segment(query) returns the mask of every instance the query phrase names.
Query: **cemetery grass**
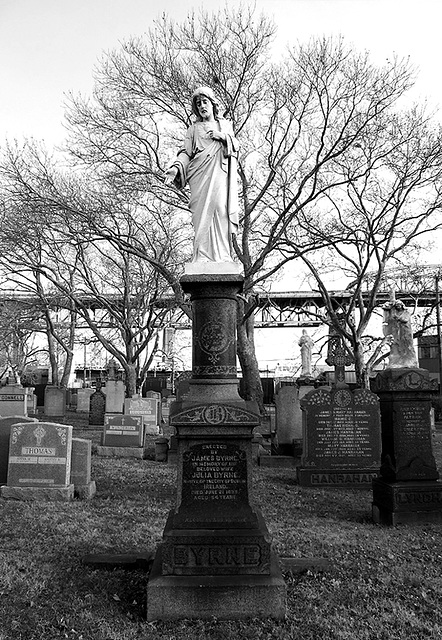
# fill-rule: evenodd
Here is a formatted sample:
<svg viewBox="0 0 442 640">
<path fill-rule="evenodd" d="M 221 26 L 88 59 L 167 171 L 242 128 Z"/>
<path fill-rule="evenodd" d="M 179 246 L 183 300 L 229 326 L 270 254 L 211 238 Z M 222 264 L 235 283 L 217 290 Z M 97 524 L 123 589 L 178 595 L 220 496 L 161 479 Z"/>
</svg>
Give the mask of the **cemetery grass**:
<svg viewBox="0 0 442 640">
<path fill-rule="evenodd" d="M 0 501 L 0 640 L 147 640 L 217 640 L 258 639 L 349 640 L 442 638 L 442 525 L 377 526 L 371 521 L 371 491 L 301 489 L 295 482 L 293 469 L 254 468 L 254 500 L 262 510 L 280 557 L 322 558 L 328 560 L 301 573 L 284 571 L 287 587 L 287 615 L 284 621 L 264 620 L 224 621 L 214 618 L 208 621 L 146 622 L 145 617 L 147 570 L 141 567 L 135 569 L 101 568 L 85 565 L 82 560 L 87 555 L 154 551 L 160 541 L 168 512 L 172 506 L 176 489 L 176 474 L 173 466 L 153 461 L 101 458 L 95 455 L 92 462 L 93 477 L 97 485 L 97 494 L 92 500 L 63 503 Z M 442 465 L 442 433 L 435 436 L 435 452 L 440 469 Z M 74 436 L 97 438 L 97 432 L 76 425 Z"/>
</svg>

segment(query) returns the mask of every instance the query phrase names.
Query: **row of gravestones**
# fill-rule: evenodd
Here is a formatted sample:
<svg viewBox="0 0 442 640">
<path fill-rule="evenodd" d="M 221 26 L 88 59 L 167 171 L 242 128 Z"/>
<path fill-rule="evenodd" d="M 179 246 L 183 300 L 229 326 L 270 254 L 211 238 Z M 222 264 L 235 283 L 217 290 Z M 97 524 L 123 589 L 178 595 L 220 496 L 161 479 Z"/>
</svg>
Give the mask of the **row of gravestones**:
<svg viewBox="0 0 442 640">
<path fill-rule="evenodd" d="M 143 435 L 158 435 L 162 418 L 161 415 L 161 394 L 153 391 L 147 393 L 146 397 L 141 397 L 121 398 L 122 402 L 118 404 L 119 411 L 116 411 L 117 407 L 114 403 L 109 403 L 109 398 L 108 394 L 104 394 L 100 387 L 89 397 L 89 425 L 94 426 L 101 426 L 108 423 L 116 425 L 120 420 L 122 428 L 129 417 L 137 417 L 141 418 Z M 142 446 L 142 442 L 139 444 L 134 442 L 133 446 Z"/>
<path fill-rule="evenodd" d="M 0 418 L 0 495 L 5 498 L 25 500 L 43 499 L 58 500 L 70 500 L 75 497 L 82 499 L 92 498 L 96 491 L 95 481 L 91 480 L 91 453 L 92 443 L 89 439 L 73 438 L 73 427 L 49 422 L 40 422 L 33 418 L 15 417 Z"/>
<path fill-rule="evenodd" d="M 369 488 L 373 488 L 373 517 L 376 522 L 388 524 L 417 521 L 424 522 L 438 522 L 442 520 L 442 488 L 432 446 L 431 401 L 438 390 L 437 381 L 431 378 L 427 370 L 416 368 L 388 368 L 376 377 L 373 387 L 376 393 L 365 389 L 350 390 L 347 386 L 323 387 L 311 390 L 300 398 L 300 388 L 282 387 L 277 396 L 277 424 L 279 406 L 279 421 L 289 426 L 289 414 L 293 417 L 294 410 L 302 411 L 302 454 L 296 471 L 300 486 Z"/>
</svg>

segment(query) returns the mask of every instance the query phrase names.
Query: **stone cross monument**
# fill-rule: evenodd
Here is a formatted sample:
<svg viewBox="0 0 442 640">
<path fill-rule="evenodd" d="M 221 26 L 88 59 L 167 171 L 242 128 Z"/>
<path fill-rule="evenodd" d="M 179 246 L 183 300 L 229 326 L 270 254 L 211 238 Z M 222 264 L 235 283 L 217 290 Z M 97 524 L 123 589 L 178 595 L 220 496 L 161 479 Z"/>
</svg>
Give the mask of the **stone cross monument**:
<svg viewBox="0 0 442 640">
<path fill-rule="evenodd" d="M 345 347 L 342 336 L 334 327 L 330 326 L 328 348 L 326 363 L 330 366 L 334 366 L 335 372 L 335 388 L 346 388 L 347 386 L 345 379 L 345 367 L 354 363 L 354 358 Z M 343 313 L 337 314 L 339 323 L 342 327 L 346 324 L 345 316 Z"/>
</svg>

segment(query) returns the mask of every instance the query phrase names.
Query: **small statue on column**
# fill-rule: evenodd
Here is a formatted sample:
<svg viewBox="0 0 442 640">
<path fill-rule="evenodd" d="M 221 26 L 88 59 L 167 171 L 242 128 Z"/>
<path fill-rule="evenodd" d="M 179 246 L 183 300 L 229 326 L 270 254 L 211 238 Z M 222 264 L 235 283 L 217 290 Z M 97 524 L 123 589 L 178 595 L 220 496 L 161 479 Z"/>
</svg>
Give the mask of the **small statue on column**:
<svg viewBox="0 0 442 640">
<path fill-rule="evenodd" d="M 413 341 L 413 333 L 411 323 L 411 317 L 409 312 L 402 301 L 396 300 L 394 290 L 390 290 L 390 301 L 384 305 L 384 314 L 383 331 L 385 336 L 390 338 L 390 347 L 389 368 L 419 368 Z"/>
<path fill-rule="evenodd" d="M 312 350 L 314 343 L 312 339 L 308 334 L 306 329 L 303 329 L 301 338 L 299 340 L 298 344 L 301 348 L 301 377 L 312 377 Z"/>
</svg>

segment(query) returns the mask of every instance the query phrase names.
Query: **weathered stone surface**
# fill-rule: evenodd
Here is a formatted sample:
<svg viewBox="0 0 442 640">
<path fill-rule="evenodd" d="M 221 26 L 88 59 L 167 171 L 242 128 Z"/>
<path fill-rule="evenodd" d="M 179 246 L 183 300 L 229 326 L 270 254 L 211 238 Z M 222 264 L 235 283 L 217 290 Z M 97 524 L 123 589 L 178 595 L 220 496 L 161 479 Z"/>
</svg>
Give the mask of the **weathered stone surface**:
<svg viewBox="0 0 442 640">
<path fill-rule="evenodd" d="M 169 443 L 168 438 L 160 437 L 155 440 L 155 460 L 158 462 L 167 462 L 168 457 Z"/>
<path fill-rule="evenodd" d="M 177 489 L 176 506 L 170 513 L 163 535 L 163 542 L 157 552 L 147 588 L 147 619 L 213 618 L 285 617 L 286 588 L 271 543 L 271 536 L 260 513 L 251 503 L 252 451 L 252 433 L 260 422 L 256 404 L 244 402 L 239 396 L 236 375 L 236 356 L 235 333 L 237 295 L 242 281 L 236 275 L 212 276 L 186 276 L 182 279 L 183 289 L 191 294 L 193 314 L 193 368 L 187 397 L 171 405 L 170 424 L 176 430 L 177 452 Z"/>
<path fill-rule="evenodd" d="M 275 396 L 276 418 L 276 432 L 279 449 L 279 453 L 287 455 L 293 452 L 294 439 L 298 441 L 302 439 L 302 417 L 298 386 L 294 385 L 284 385 L 279 388 Z"/>
<path fill-rule="evenodd" d="M 138 448 L 143 447 L 144 436 L 143 425 L 143 416 L 134 416 L 119 414 L 121 415 L 105 415 L 102 445 L 109 447 L 117 447 L 121 448 L 126 447 Z"/>
<path fill-rule="evenodd" d="M 239 619 L 265 617 L 283 620 L 286 610 L 286 587 L 276 557 L 272 554 L 270 571 L 268 575 L 227 575 L 165 576 L 161 574 L 162 560 L 160 547 L 158 551 L 149 577 L 147 593 L 147 619 L 177 620 L 187 618 L 209 619 L 213 618 L 234 620 Z"/>
<path fill-rule="evenodd" d="M 77 404 L 76 411 L 80 413 L 89 413 L 90 407 L 90 398 L 94 392 L 94 390 L 90 388 L 80 388 L 77 392 Z"/>
<path fill-rule="evenodd" d="M 382 462 L 380 476 L 387 481 L 437 480 L 439 476 L 433 452 L 430 411 L 432 398 L 436 390 L 435 382 L 430 379 L 428 371 L 420 369 L 387 369 L 375 378 L 375 388 L 380 400 L 382 427 Z"/>
<path fill-rule="evenodd" d="M 71 471 L 70 481 L 74 486 L 75 497 L 81 499 L 90 499 L 96 494 L 96 482 L 91 480 L 91 465 L 92 443 L 89 439 L 72 438 Z"/>
<path fill-rule="evenodd" d="M 430 379 L 428 371 L 422 369 L 404 368 L 389 368 L 376 376 L 374 386 L 380 399 L 382 422 L 382 461 L 379 478 L 373 481 L 373 518 L 375 522 L 390 525 L 417 522 L 421 523 L 442 522 L 442 482 L 438 481 L 439 475 L 434 456 L 430 413 L 432 396 L 437 392 L 437 381 Z"/>
<path fill-rule="evenodd" d="M 0 418 L 0 485 L 7 484 L 9 450 L 9 446 L 11 427 L 14 424 L 26 422 L 34 423 L 37 422 L 37 418 L 30 418 L 23 416 L 9 416 Z"/>
<path fill-rule="evenodd" d="M 350 390 L 346 388 L 332 389 L 322 387 L 307 394 L 301 402 L 304 412 L 303 452 L 298 473 L 298 481 L 303 486 L 347 486 L 357 488 L 370 488 L 373 477 L 377 476 L 379 471 L 381 455 L 380 413 L 378 397 L 373 393 L 364 389 Z"/>
<path fill-rule="evenodd" d="M 11 428 L 8 474 L 8 487 L 35 487 L 40 488 L 47 487 L 66 486 L 70 484 L 71 455 L 72 445 L 72 426 L 46 422 L 37 422 L 35 423 L 22 423 L 14 424 Z"/>
<path fill-rule="evenodd" d="M 108 380 L 106 383 L 106 395 L 105 410 L 106 414 L 111 414 L 113 413 L 122 414 L 124 410 L 125 390 L 124 384 L 122 380 Z"/>
<path fill-rule="evenodd" d="M 131 457 L 140 459 L 144 459 L 145 451 L 143 447 L 125 447 L 109 446 L 105 446 L 97 445 L 97 455 L 101 456 L 110 457 Z"/>
<path fill-rule="evenodd" d="M 63 417 L 66 413 L 66 389 L 48 385 L 45 389 L 44 410 L 45 415 L 49 417 Z"/>
<path fill-rule="evenodd" d="M 92 499 L 96 493 L 96 485 L 95 481 L 91 481 L 85 485 L 74 485 L 74 497 L 81 500 L 85 500 Z"/>
<path fill-rule="evenodd" d="M 379 524 L 392 525 L 414 523 L 442 523 L 442 481 L 414 481 L 390 483 L 380 478 L 373 480 L 373 500 L 372 511 L 374 521 Z"/>
<path fill-rule="evenodd" d="M 161 393 L 157 391 L 151 390 L 145 392 L 145 398 L 150 399 L 155 399 L 157 402 L 157 425 L 161 425 L 163 418 L 164 417 L 162 412 L 163 406 Z"/>
<path fill-rule="evenodd" d="M 89 411 L 89 425 L 96 425 L 100 426 L 104 424 L 105 411 L 106 401 L 106 397 L 100 388 L 91 395 L 89 403 L 90 406 Z"/>
<path fill-rule="evenodd" d="M 91 440 L 79 438 L 72 438 L 71 470 L 70 481 L 75 485 L 87 485 L 91 480 L 91 466 L 92 444 Z"/>
<path fill-rule="evenodd" d="M 237 308 L 236 294 L 241 290 L 243 278 L 237 275 L 225 275 L 221 277 L 214 275 L 200 275 L 194 276 L 188 275 L 181 279 L 183 289 L 191 295 L 192 307 L 192 379 L 214 379 L 229 378 L 236 379 L 236 349 L 235 328 Z"/>
<path fill-rule="evenodd" d="M 145 435 L 159 435 L 159 402 L 157 398 L 143 398 L 137 397 L 135 398 L 125 398 L 124 414 L 132 417 L 140 416 L 142 418 Z"/>
<path fill-rule="evenodd" d="M 74 486 L 73 484 L 62 487 L 32 487 L 2 486 L 0 489 L 1 498 L 25 501 L 71 501 L 74 497 Z"/>
<path fill-rule="evenodd" d="M 27 408 L 26 389 L 16 382 L 15 384 L 10 384 L 0 388 L 0 417 L 6 417 L 18 415 L 27 416 Z"/>
</svg>

